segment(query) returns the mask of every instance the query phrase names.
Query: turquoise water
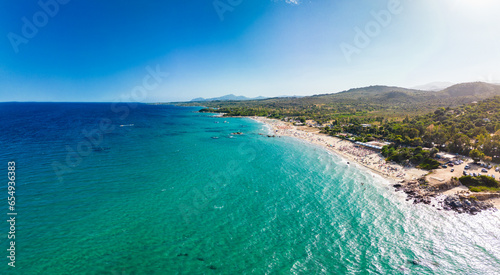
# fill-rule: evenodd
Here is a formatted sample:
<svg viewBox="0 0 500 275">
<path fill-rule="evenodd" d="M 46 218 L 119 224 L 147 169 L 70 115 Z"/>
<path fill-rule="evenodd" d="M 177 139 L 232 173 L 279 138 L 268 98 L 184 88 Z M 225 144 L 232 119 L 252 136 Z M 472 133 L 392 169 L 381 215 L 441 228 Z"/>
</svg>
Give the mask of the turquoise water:
<svg viewBox="0 0 500 275">
<path fill-rule="evenodd" d="M 2 103 L 0 107 L 0 117 L 4 123 L 0 127 L 1 159 L 7 173 L 7 161 L 16 161 L 17 199 L 16 268 L 7 267 L 7 223 L 1 225 L 3 259 L 0 274 L 498 274 L 500 270 L 500 213 L 485 212 L 475 216 L 438 211 L 428 206 L 408 204 L 403 195 L 395 193 L 385 180 L 355 165 L 347 166 L 343 160 L 315 146 L 290 138 L 269 138 L 257 134 L 268 131 L 265 126 L 245 118 L 222 118 L 196 113 L 197 108 L 145 105 L 130 108 L 130 114 L 113 112 L 109 104 L 68 104 Z M 68 146 L 76 151 L 78 144 L 86 140 L 82 130 L 98 129 L 103 118 L 111 120 L 114 130 L 104 135 L 101 141 L 59 178 L 51 165 L 55 162 L 67 164 Z M 5 184 L 1 189 L 1 199 L 7 208 L 7 189 Z M 245 135 L 229 137 L 239 130 Z"/>
</svg>

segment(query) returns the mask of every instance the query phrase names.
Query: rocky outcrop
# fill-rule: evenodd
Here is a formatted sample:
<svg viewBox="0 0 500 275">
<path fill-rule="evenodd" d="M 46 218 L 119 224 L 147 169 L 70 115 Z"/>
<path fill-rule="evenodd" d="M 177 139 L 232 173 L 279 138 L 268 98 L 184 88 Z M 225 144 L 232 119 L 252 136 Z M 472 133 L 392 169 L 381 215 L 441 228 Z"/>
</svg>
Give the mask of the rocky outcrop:
<svg viewBox="0 0 500 275">
<path fill-rule="evenodd" d="M 495 209 L 491 203 L 480 201 L 495 197 L 498 194 L 488 194 L 494 196 L 485 196 L 480 198 L 476 197 L 481 194 L 475 194 L 471 196 L 467 194 L 455 195 L 449 195 L 444 197 L 440 196 L 440 199 L 432 200 L 435 198 L 443 191 L 459 186 L 461 184 L 456 180 L 452 179 L 451 181 L 437 185 L 429 186 L 424 178 L 418 179 L 420 180 L 407 182 L 403 181 L 393 185 L 396 190 L 404 192 L 407 196 L 407 201 L 413 200 L 413 204 L 420 204 L 418 203 L 430 204 L 434 207 L 443 207 L 437 210 L 442 210 L 455 211 L 459 213 L 477 214 L 479 212 L 489 209 Z"/>
<path fill-rule="evenodd" d="M 401 191 L 407 194 L 407 201 L 412 200 L 413 198 L 413 203 L 416 204 L 420 203 L 429 204 L 431 203 L 431 198 L 435 196 L 435 192 L 429 191 L 425 188 L 425 184 L 418 181 L 411 181 L 407 183 L 403 182 L 394 185 L 397 191 Z"/>
<path fill-rule="evenodd" d="M 491 203 L 483 202 L 471 197 L 467 196 L 456 195 L 452 195 L 446 197 L 441 203 L 444 210 L 453 210 L 459 213 L 477 214 L 478 212 L 492 208 L 494 207 Z"/>
</svg>

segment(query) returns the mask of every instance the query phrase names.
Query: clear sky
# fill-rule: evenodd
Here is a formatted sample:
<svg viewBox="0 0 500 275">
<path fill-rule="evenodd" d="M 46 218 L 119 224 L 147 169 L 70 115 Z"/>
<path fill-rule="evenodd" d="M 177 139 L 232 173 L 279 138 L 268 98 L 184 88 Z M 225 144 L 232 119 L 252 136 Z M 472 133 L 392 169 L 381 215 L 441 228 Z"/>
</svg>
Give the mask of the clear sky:
<svg viewBox="0 0 500 275">
<path fill-rule="evenodd" d="M 500 0 L 297 0 L 190 0 L 149 1 L 115 0 L 17 0 L 0 2 L 0 97 L 0 101 L 113 101 L 130 98 L 148 102 L 189 100 L 196 97 L 214 97 L 231 93 L 248 96 L 307 95 L 338 92 L 346 89 L 378 84 L 411 87 L 436 81 L 459 83 L 479 80 L 500 83 Z"/>
</svg>

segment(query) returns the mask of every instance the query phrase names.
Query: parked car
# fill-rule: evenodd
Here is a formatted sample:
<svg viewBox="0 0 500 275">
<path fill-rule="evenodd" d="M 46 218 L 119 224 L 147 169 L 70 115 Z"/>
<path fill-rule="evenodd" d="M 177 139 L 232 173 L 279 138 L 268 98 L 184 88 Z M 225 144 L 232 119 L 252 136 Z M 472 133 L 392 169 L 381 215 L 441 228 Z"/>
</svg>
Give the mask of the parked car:
<svg viewBox="0 0 500 275">
<path fill-rule="evenodd" d="M 449 165 L 447 166 L 453 167 L 455 165 L 453 163 L 449 163 Z"/>
<path fill-rule="evenodd" d="M 495 175 L 491 175 L 492 178 L 495 179 Z"/>
<path fill-rule="evenodd" d="M 451 172 L 454 172 L 454 169 L 452 167 Z"/>
<path fill-rule="evenodd" d="M 442 168 L 447 168 L 447 166 L 448 165 L 444 164 L 443 163 Z"/>
<path fill-rule="evenodd" d="M 468 174 L 464 169 L 463 174 L 465 176 L 469 175 Z"/>
<path fill-rule="evenodd" d="M 471 166 L 467 165 L 463 168 L 466 169 L 470 169 L 470 167 Z"/>
<path fill-rule="evenodd" d="M 474 171 L 473 176 L 474 177 L 478 176 L 477 175 Z"/>
<path fill-rule="evenodd" d="M 496 167 L 495 170 L 497 173 L 500 169 L 500 167 Z"/>
<path fill-rule="evenodd" d="M 490 169 L 493 167 L 490 165 L 488 165 L 487 168 Z"/>
<path fill-rule="evenodd" d="M 484 173 L 488 172 L 488 170 L 484 168 L 480 170 L 482 171 L 480 172 L 486 172 Z"/>
</svg>

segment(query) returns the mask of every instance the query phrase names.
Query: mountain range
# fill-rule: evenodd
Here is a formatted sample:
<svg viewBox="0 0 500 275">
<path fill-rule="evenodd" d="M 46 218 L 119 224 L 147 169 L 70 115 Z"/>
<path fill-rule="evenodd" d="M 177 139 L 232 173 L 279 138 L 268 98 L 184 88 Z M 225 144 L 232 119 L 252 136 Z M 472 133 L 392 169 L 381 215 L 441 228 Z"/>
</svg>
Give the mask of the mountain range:
<svg viewBox="0 0 500 275">
<path fill-rule="evenodd" d="M 418 114 L 433 111 L 437 108 L 442 107 L 453 107 L 487 99 L 496 96 L 500 96 L 500 85 L 481 82 L 456 84 L 439 91 L 427 91 L 421 90 L 379 85 L 352 89 L 336 93 L 315 95 L 298 98 L 284 97 L 261 99 L 257 100 L 253 99 L 224 101 L 205 101 L 203 105 L 209 107 L 225 107 L 227 108 L 236 107 L 280 109 L 308 109 L 312 110 L 320 108 L 323 110 L 329 110 L 337 112 L 382 112 L 387 115 L 392 113 L 396 115 L 410 114 Z M 194 102 L 188 102 L 181 104 L 194 106 L 199 105 Z"/>
<path fill-rule="evenodd" d="M 434 82 L 412 88 L 405 88 L 399 87 L 378 85 L 359 88 L 355 88 L 336 93 L 324 94 L 309 96 L 295 96 L 265 97 L 261 96 L 253 98 L 231 94 L 219 97 L 209 98 L 193 98 L 190 102 L 234 101 L 262 101 L 261 103 L 268 101 L 299 101 L 310 102 L 311 104 L 326 103 L 334 101 L 344 101 L 355 100 L 379 102 L 380 101 L 422 101 L 447 99 L 452 98 L 453 102 L 468 103 L 478 100 L 482 100 L 493 96 L 500 95 L 500 85 L 481 82 L 476 82 L 455 84 L 448 82 Z"/>
</svg>

